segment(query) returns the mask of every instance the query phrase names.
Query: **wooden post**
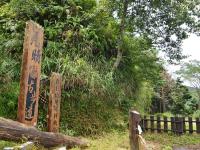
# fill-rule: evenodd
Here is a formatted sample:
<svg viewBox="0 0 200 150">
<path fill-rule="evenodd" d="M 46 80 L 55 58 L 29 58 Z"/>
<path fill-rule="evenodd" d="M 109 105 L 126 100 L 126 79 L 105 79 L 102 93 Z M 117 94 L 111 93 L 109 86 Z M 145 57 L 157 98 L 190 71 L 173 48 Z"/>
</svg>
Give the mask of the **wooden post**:
<svg viewBox="0 0 200 150">
<path fill-rule="evenodd" d="M 150 116 L 151 128 L 151 132 L 154 132 L 154 116 Z"/>
<path fill-rule="evenodd" d="M 196 126 L 197 134 L 200 134 L 200 122 L 199 118 L 196 118 Z"/>
<path fill-rule="evenodd" d="M 183 121 L 182 117 L 176 117 L 176 133 L 180 135 L 183 134 Z"/>
<path fill-rule="evenodd" d="M 183 133 L 186 133 L 186 124 L 185 117 L 182 117 L 183 125 Z"/>
<path fill-rule="evenodd" d="M 175 118 L 173 117 L 171 117 L 171 130 L 174 134 L 175 132 Z"/>
<path fill-rule="evenodd" d="M 37 121 L 38 111 L 38 103 L 39 95 L 40 79 L 41 65 L 41 61 L 43 42 L 43 28 L 36 23 L 32 21 L 28 21 L 26 25 L 25 34 L 23 53 L 22 65 L 21 69 L 20 88 L 20 93 L 18 101 L 18 121 L 25 124 L 30 125 L 36 125 Z"/>
<path fill-rule="evenodd" d="M 160 116 L 157 116 L 157 132 L 160 133 L 161 133 L 161 120 Z"/>
<path fill-rule="evenodd" d="M 144 131 L 148 131 L 148 121 L 146 116 L 144 116 Z"/>
<path fill-rule="evenodd" d="M 51 132 L 59 132 L 60 113 L 60 109 L 61 95 L 61 90 L 62 82 L 61 75 L 57 73 L 52 73 L 50 80 L 50 92 L 48 108 L 48 131 Z"/>
<path fill-rule="evenodd" d="M 144 118 L 141 118 L 140 124 L 139 124 L 143 132 L 144 130 Z"/>
<path fill-rule="evenodd" d="M 168 118 L 166 117 L 164 117 L 164 132 L 168 132 Z"/>
<path fill-rule="evenodd" d="M 192 135 L 193 131 L 193 124 L 192 117 L 190 117 L 188 118 L 189 126 L 189 133 L 191 133 Z"/>
<path fill-rule="evenodd" d="M 130 150 L 139 150 L 139 138 L 138 134 L 139 136 L 138 127 L 140 120 L 141 122 L 140 115 L 137 111 L 136 111 L 130 111 L 129 114 L 129 132 L 130 146 Z"/>
<path fill-rule="evenodd" d="M 175 117 L 174 123 L 175 133 L 176 134 L 178 134 L 179 128 L 178 130 L 179 122 L 178 117 Z"/>
</svg>

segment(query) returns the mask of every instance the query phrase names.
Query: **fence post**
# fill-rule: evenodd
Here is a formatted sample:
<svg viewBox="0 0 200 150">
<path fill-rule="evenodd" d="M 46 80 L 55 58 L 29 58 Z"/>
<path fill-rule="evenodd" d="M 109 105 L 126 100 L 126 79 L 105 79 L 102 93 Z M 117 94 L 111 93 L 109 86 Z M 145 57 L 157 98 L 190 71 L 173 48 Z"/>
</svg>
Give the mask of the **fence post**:
<svg viewBox="0 0 200 150">
<path fill-rule="evenodd" d="M 148 131 L 148 121 L 146 116 L 144 116 L 144 131 Z"/>
<path fill-rule="evenodd" d="M 160 133 L 161 131 L 161 125 L 160 116 L 157 116 L 157 132 Z"/>
<path fill-rule="evenodd" d="M 193 131 L 193 124 L 192 117 L 190 117 L 188 118 L 189 126 L 189 133 L 191 133 L 192 135 Z"/>
<path fill-rule="evenodd" d="M 174 127 L 175 131 L 174 129 L 176 135 L 177 134 L 179 133 L 179 120 L 177 116 L 176 116 L 174 120 Z"/>
<path fill-rule="evenodd" d="M 139 124 L 142 130 L 143 132 L 144 130 L 144 117 L 142 118 L 141 116 L 141 120 Z"/>
<path fill-rule="evenodd" d="M 168 132 L 168 118 L 166 117 L 164 117 L 164 132 Z"/>
<path fill-rule="evenodd" d="M 174 134 L 175 132 L 175 121 L 174 123 L 175 119 L 174 117 L 171 117 L 171 130 Z"/>
<path fill-rule="evenodd" d="M 185 117 L 182 117 L 183 127 L 183 133 L 186 133 L 186 124 Z"/>
<path fill-rule="evenodd" d="M 183 121 L 182 117 L 177 117 L 177 127 L 176 125 L 177 134 L 180 134 L 178 135 L 183 134 Z"/>
<path fill-rule="evenodd" d="M 196 118 L 196 126 L 197 134 L 200 134 L 200 122 L 199 118 Z"/>
<path fill-rule="evenodd" d="M 139 138 L 138 133 L 139 135 L 138 128 L 139 122 L 141 121 L 140 114 L 136 111 L 130 111 L 129 114 L 129 132 L 130 146 L 130 150 L 139 150 L 139 140 L 138 136 Z"/>
<path fill-rule="evenodd" d="M 154 116 L 150 116 L 151 128 L 151 132 L 154 132 Z"/>
</svg>

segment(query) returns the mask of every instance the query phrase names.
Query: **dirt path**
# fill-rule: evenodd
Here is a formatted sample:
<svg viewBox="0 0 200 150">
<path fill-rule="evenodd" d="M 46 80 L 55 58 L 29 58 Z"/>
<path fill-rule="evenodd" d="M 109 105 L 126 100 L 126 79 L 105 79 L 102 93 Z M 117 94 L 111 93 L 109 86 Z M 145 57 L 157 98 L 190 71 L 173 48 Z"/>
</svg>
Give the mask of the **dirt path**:
<svg viewBox="0 0 200 150">
<path fill-rule="evenodd" d="M 173 150 L 200 150 L 200 145 L 189 145 L 191 146 L 181 147 L 174 147 Z"/>
<path fill-rule="evenodd" d="M 161 145 L 158 143 L 147 141 L 146 140 L 147 145 L 147 149 L 150 150 L 161 150 Z"/>
<path fill-rule="evenodd" d="M 200 150 L 200 145 L 190 145 L 186 146 L 175 146 L 174 145 L 173 150 Z M 162 150 L 162 145 L 158 143 L 148 141 L 146 142 L 148 147 L 147 146 L 147 150 Z"/>
</svg>

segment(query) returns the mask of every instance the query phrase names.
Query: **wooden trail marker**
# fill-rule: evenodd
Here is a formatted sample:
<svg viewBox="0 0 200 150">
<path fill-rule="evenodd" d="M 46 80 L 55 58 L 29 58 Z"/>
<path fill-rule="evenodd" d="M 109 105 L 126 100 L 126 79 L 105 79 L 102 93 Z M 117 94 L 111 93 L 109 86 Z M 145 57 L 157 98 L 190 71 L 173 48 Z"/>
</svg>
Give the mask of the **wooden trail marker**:
<svg viewBox="0 0 200 150">
<path fill-rule="evenodd" d="M 60 109 L 61 95 L 61 90 L 62 82 L 61 75 L 57 73 L 52 73 L 50 80 L 50 92 L 48 108 L 48 131 L 51 132 L 59 132 L 60 113 Z"/>
<path fill-rule="evenodd" d="M 39 25 L 33 21 L 29 21 L 26 23 L 25 36 L 23 48 L 23 55 L 21 71 L 20 86 L 20 93 L 18 101 L 18 121 L 25 124 L 35 126 L 37 122 L 38 110 L 39 89 L 40 83 L 41 63 L 42 50 L 43 44 L 43 28 Z"/>
<path fill-rule="evenodd" d="M 139 147 L 139 132 L 138 127 L 140 120 L 141 122 L 140 114 L 136 111 L 130 111 L 129 114 L 129 132 L 130 146 L 130 150 L 140 150 Z"/>
</svg>

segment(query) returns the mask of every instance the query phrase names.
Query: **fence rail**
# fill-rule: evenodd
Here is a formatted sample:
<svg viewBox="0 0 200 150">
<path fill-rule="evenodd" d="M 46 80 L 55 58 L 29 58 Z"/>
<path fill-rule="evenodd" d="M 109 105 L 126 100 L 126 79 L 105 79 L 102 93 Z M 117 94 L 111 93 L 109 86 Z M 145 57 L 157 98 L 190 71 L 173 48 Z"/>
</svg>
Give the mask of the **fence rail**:
<svg viewBox="0 0 200 150">
<path fill-rule="evenodd" d="M 153 132 L 157 131 L 157 133 L 166 132 L 172 132 L 176 134 L 190 133 L 191 134 L 197 132 L 195 133 L 200 134 L 200 118 L 196 118 L 194 121 L 192 117 L 173 117 L 167 118 L 169 117 L 151 116 L 143 116 L 141 121 L 140 124 L 143 130 L 143 132 L 145 132 L 149 131 Z"/>
</svg>

